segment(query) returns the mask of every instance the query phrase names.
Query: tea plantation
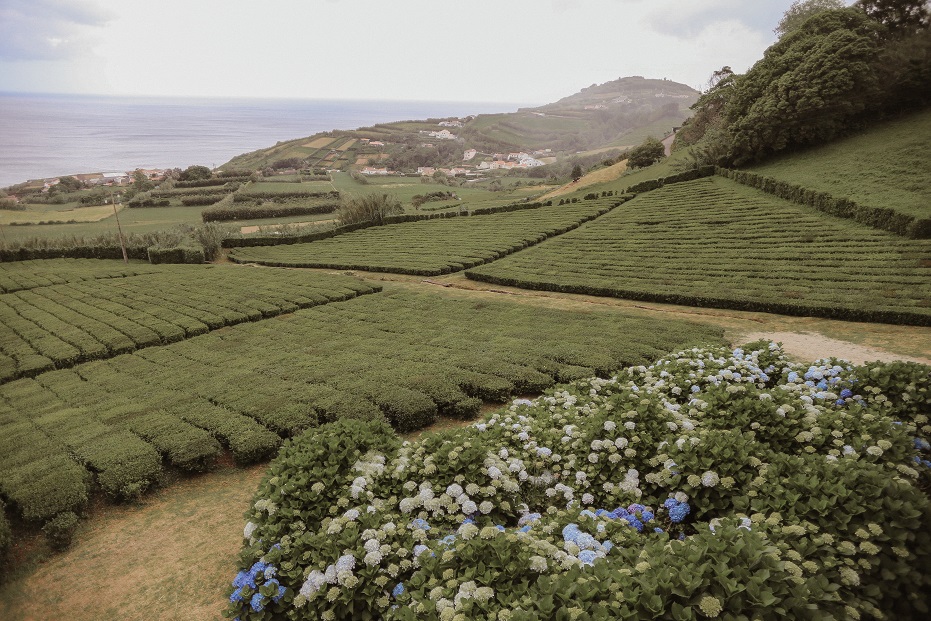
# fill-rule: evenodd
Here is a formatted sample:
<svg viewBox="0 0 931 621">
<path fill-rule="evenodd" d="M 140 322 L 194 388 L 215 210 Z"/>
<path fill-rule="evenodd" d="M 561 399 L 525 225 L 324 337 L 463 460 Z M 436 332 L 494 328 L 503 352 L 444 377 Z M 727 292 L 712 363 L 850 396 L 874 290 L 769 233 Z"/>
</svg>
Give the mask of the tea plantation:
<svg viewBox="0 0 931 621">
<path fill-rule="evenodd" d="M 931 383 L 926 366 L 902 363 L 854 367 L 831 360 L 808 366 L 788 362 L 776 344 L 757 343 L 746 350 L 690 349 L 647 366 L 629 367 L 610 379 L 588 379 L 554 389 L 532 401 L 520 399 L 471 426 L 402 443 L 384 423 L 341 420 L 289 441 L 273 462 L 247 515 L 238 575 L 231 579 L 227 616 L 244 620 L 305 619 L 509 620 L 570 619 L 906 619 L 927 619 L 931 589 L 931 462 L 929 458 Z"/>
<path fill-rule="evenodd" d="M 164 478 L 166 468 L 195 472 L 211 468 L 224 446 L 240 464 L 269 458 L 282 440 L 319 424 L 344 419 L 389 421 L 400 432 L 429 425 L 438 415 L 473 418 L 484 400 L 505 401 L 509 395 L 538 392 L 559 382 L 595 374 L 606 374 L 690 343 L 719 341 L 720 330 L 680 321 L 650 321 L 609 310 L 578 314 L 505 302 L 477 302 L 464 294 L 377 293 L 340 302 L 333 302 L 270 319 L 245 323 L 158 347 L 75 365 L 0 384 L 0 491 L 10 511 L 28 521 L 43 522 L 80 511 L 99 488 L 111 498 L 133 498 Z M 355 279 L 270 270 L 202 269 L 189 275 L 206 293 L 221 301 L 226 289 L 245 289 L 240 273 L 259 278 L 268 289 L 286 285 L 276 278 L 302 279 L 307 286 L 339 291 L 336 299 L 374 290 Z M 180 285 L 173 270 L 150 282 L 149 287 Z M 284 288 L 297 294 L 303 284 L 296 279 Z"/>
<path fill-rule="evenodd" d="M 931 325 L 931 241 L 906 239 L 847 220 L 824 215 L 811 208 L 785 201 L 722 178 L 715 177 L 671 185 L 640 195 L 596 221 L 542 245 L 494 263 L 468 270 L 467 277 L 501 285 L 701 306 L 905 324 Z"/>
<path fill-rule="evenodd" d="M 562 205 L 488 215 L 427 220 L 369 228 L 306 244 L 234 249 L 229 257 L 236 262 L 277 266 L 333 268 L 429 275 L 437 275 L 457 271 L 491 261 L 572 229 L 609 211 L 619 202 L 615 197 Z"/>
<path fill-rule="evenodd" d="M 64 269 L 59 276 L 41 276 L 36 262 L 29 262 L 22 271 L 4 269 L 10 284 L 6 288 L 21 287 L 19 291 L 0 294 L 0 311 L 4 319 L 0 329 L 0 382 L 90 360 L 105 358 L 145 347 L 173 342 L 228 325 L 255 320 L 376 291 L 378 288 L 344 276 L 305 274 L 281 270 L 254 271 L 215 266 L 208 268 L 196 266 L 147 266 L 119 268 L 97 267 L 108 262 L 91 260 L 63 262 Z M 71 277 L 88 279 L 55 284 Z"/>
</svg>

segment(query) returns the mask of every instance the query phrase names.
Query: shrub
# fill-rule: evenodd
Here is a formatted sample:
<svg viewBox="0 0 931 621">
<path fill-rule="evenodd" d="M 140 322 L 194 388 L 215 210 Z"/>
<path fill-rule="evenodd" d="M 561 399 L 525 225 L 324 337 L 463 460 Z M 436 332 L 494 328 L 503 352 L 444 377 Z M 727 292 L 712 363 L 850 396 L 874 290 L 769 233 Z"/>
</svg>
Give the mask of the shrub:
<svg viewBox="0 0 931 621">
<path fill-rule="evenodd" d="M 72 541 L 73 535 L 78 523 L 78 516 L 72 512 L 64 512 L 59 514 L 44 524 L 43 531 L 51 547 L 55 550 L 63 550 L 70 546 Z"/>
<path fill-rule="evenodd" d="M 212 262 L 220 256 L 224 239 L 230 234 L 230 230 L 226 227 L 212 223 L 206 223 L 200 226 L 194 227 L 192 234 L 195 240 L 201 245 L 205 262 Z"/>
<path fill-rule="evenodd" d="M 384 224 L 389 216 L 403 213 L 403 208 L 397 199 L 386 194 L 370 194 L 361 197 L 349 199 L 342 204 L 338 213 L 338 217 L 342 225 L 349 225 L 367 222 Z"/>
</svg>

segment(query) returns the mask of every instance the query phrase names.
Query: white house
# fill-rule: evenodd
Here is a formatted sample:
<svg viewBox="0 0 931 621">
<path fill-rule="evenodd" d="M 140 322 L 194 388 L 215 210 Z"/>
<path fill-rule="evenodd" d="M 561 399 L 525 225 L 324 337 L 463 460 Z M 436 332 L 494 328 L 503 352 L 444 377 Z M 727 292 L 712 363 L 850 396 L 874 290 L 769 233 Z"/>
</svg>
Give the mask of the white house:
<svg viewBox="0 0 931 621">
<path fill-rule="evenodd" d="M 472 159 L 476 156 L 477 152 L 475 149 L 469 149 L 464 152 L 463 159 L 463 161 L 468 161 Z"/>
<path fill-rule="evenodd" d="M 452 133 L 448 130 L 444 129 L 436 132 L 431 132 L 427 135 L 438 138 L 439 139 L 454 140 L 458 137 Z"/>
</svg>

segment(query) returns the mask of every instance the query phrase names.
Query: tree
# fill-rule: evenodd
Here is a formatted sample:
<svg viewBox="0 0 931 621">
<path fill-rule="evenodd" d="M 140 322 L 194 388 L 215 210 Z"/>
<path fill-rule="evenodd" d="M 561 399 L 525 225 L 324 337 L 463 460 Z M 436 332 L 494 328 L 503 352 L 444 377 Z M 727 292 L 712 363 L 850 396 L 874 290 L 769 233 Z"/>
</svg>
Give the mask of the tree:
<svg viewBox="0 0 931 621">
<path fill-rule="evenodd" d="M 571 175 L 573 182 L 578 181 L 583 176 L 583 172 L 580 164 L 575 164 L 571 171 Z"/>
<path fill-rule="evenodd" d="M 181 181 L 192 181 L 210 179 L 212 176 L 212 172 L 208 167 L 200 165 L 192 165 L 181 172 L 179 177 Z"/>
<path fill-rule="evenodd" d="M 883 24 L 887 27 L 890 34 L 910 34 L 931 26 L 931 3 L 927 0 L 858 0 L 856 6 L 866 13 L 869 17 Z"/>
<path fill-rule="evenodd" d="M 765 52 L 764 57 L 736 82 L 726 107 L 724 121 L 731 143 L 725 164 L 738 165 L 763 158 L 785 149 L 831 140 L 850 128 L 861 115 L 879 107 L 881 100 L 880 83 L 875 61 L 881 51 L 879 34 L 883 28 L 859 10 L 847 8 L 824 11 L 807 20 L 794 32 L 787 34 Z"/>
<path fill-rule="evenodd" d="M 817 14 L 827 10 L 844 8 L 845 6 L 842 0 L 795 0 L 785 13 L 773 32 L 780 37 L 795 31 L 807 20 Z"/>
<path fill-rule="evenodd" d="M 154 184 L 150 181 L 144 172 L 140 169 L 136 169 L 133 174 L 133 189 L 135 193 L 139 193 L 148 191 L 154 188 Z"/>
<path fill-rule="evenodd" d="M 665 147 L 660 141 L 651 136 L 638 146 L 631 150 L 628 156 L 628 167 L 635 168 L 642 168 L 650 165 L 662 159 L 665 155 Z"/>
<path fill-rule="evenodd" d="M 59 183 L 60 189 L 69 192 L 77 191 L 83 188 L 84 186 L 83 182 L 73 176 L 64 176 L 59 178 Z"/>
</svg>

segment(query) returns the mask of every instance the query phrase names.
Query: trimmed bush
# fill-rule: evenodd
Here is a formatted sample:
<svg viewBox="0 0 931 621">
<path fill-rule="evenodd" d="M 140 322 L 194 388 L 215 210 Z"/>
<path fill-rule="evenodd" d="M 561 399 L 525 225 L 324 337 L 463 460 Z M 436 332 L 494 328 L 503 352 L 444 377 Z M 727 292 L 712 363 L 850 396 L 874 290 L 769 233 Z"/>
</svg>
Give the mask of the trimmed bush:
<svg viewBox="0 0 931 621">
<path fill-rule="evenodd" d="M 162 248 L 154 246 L 147 249 L 148 260 L 152 264 L 201 264 L 206 262 L 205 254 L 203 248 L 187 247 Z"/>
<path fill-rule="evenodd" d="M 64 550 L 70 546 L 79 520 L 78 516 L 72 512 L 65 512 L 59 514 L 44 524 L 42 529 L 51 548 L 57 551 Z"/>
</svg>

